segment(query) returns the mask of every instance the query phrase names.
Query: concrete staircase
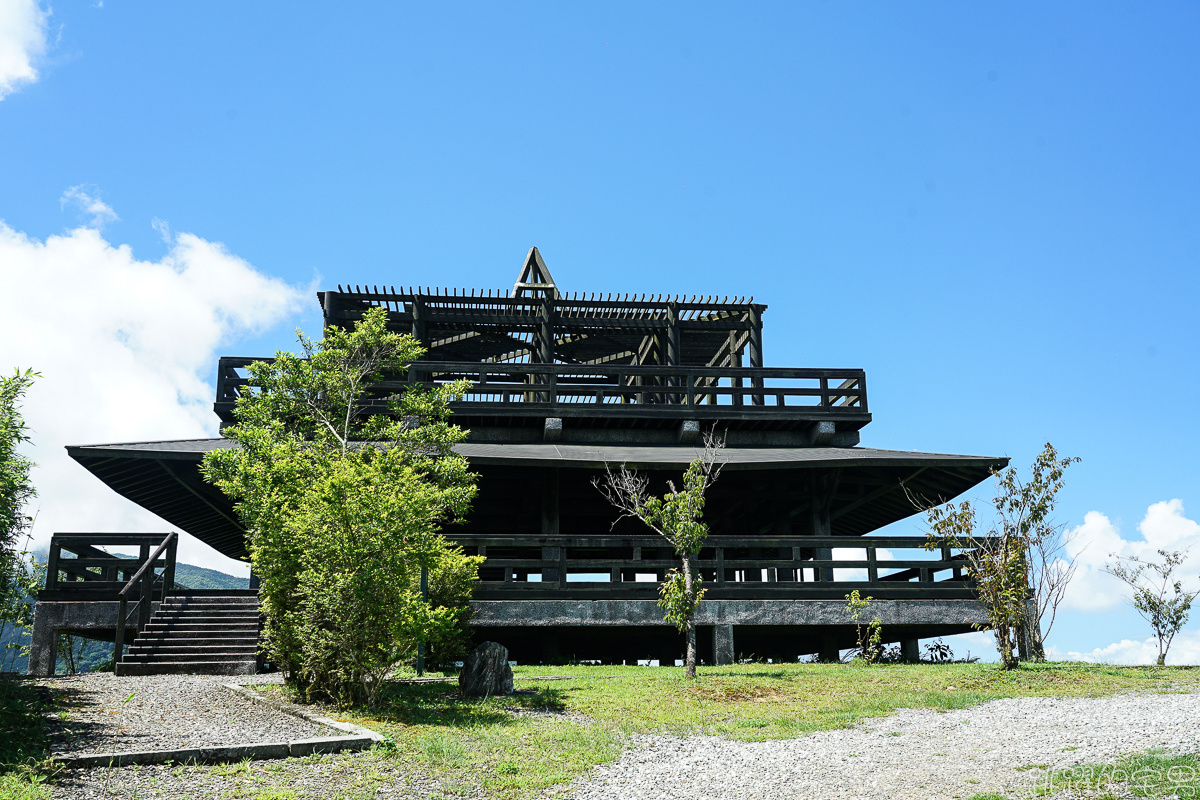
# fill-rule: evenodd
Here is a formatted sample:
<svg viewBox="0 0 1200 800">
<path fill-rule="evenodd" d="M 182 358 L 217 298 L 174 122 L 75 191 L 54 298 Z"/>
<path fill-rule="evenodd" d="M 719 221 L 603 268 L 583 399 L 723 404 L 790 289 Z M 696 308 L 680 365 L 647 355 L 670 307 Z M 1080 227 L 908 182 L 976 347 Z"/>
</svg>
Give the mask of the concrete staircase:
<svg viewBox="0 0 1200 800">
<path fill-rule="evenodd" d="M 257 593 L 251 590 L 191 592 L 169 596 L 164 600 L 115 666 L 116 675 L 199 674 L 254 674 L 258 671 L 257 646 L 261 622 Z"/>
</svg>

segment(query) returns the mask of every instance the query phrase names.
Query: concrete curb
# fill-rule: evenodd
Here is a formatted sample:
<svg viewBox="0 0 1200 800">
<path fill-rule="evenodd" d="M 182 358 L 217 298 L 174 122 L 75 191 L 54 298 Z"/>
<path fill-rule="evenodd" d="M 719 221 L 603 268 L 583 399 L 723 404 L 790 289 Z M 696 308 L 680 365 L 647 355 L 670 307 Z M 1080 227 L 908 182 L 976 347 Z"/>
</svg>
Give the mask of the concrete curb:
<svg viewBox="0 0 1200 800">
<path fill-rule="evenodd" d="M 271 698 L 237 684 L 222 684 L 222 686 L 254 701 L 274 708 L 280 711 L 300 718 L 315 724 L 333 728 L 348 733 L 350 737 L 335 737 L 347 740 L 356 737 L 370 740 L 372 744 L 384 741 L 386 737 L 370 729 L 350 723 L 336 720 L 311 712 L 289 703 Z"/>
<path fill-rule="evenodd" d="M 316 754 L 365 750 L 386 739 L 381 734 L 363 727 L 317 715 L 287 703 L 275 700 L 236 684 L 220 684 L 225 687 L 251 700 L 318 725 L 341 731 L 348 735 L 293 740 L 286 742 L 251 743 L 223 746 L 106 753 L 92 753 L 58 756 L 52 760 L 66 768 L 116 767 L 136 764 L 191 763 L 229 763 L 251 759 L 256 760 L 306 756 Z"/>
</svg>

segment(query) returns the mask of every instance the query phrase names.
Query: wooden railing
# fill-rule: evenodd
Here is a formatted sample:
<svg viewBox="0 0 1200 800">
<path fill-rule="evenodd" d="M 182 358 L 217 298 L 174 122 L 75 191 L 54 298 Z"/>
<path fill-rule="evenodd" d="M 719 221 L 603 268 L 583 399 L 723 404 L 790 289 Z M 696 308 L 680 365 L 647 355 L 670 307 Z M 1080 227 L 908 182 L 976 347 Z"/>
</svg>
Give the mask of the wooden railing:
<svg viewBox="0 0 1200 800">
<path fill-rule="evenodd" d="M 406 377 L 381 382 L 372 387 L 373 403 L 383 408 L 383 398 L 411 386 L 432 387 L 455 380 L 468 380 L 472 385 L 462 402 L 453 404 L 455 410 L 468 411 L 488 407 L 515 413 L 543 413 L 555 407 L 588 407 L 608 411 L 677 412 L 725 412 L 803 413 L 832 418 L 841 416 L 860 417 L 868 414 L 865 371 L 853 369 L 750 368 L 681 366 L 609 366 L 520 363 L 476 363 L 420 361 L 411 364 Z M 219 361 L 216 400 L 217 413 L 228 419 L 236 400 L 251 387 L 245 368 L 258 358 L 224 357 Z"/>
<path fill-rule="evenodd" d="M 114 651 L 114 660 L 120 659 L 131 612 L 128 607 L 131 598 L 136 598 L 133 611 L 137 613 L 136 629 L 141 631 L 149 620 L 153 601 L 162 599 L 176 587 L 174 583 L 178 535 L 173 532 L 148 534 L 64 533 L 53 534 L 49 548 L 45 589 L 39 595 L 39 600 L 74 601 L 118 601 Z M 139 556 L 128 556 L 106 552 L 102 547 L 139 547 Z"/>
<path fill-rule="evenodd" d="M 756 537 L 710 536 L 695 562 L 705 583 L 709 599 L 841 599 L 854 589 L 878 599 L 974 599 L 973 584 L 965 577 L 966 556 L 949 548 L 926 551 L 924 537 Z M 657 597 L 657 588 L 667 571 L 680 565 L 664 539 L 653 537 L 602 537 L 472 536 L 451 534 L 447 537 L 471 553 L 486 556 L 475 593 L 477 599 L 585 598 L 590 599 L 648 599 Z"/>
<path fill-rule="evenodd" d="M 126 627 L 128 620 L 128 599 L 135 587 L 139 588 L 135 610 L 138 616 L 137 630 L 142 632 L 149 621 L 156 587 L 159 587 L 159 600 L 164 599 L 169 588 L 173 586 L 173 576 L 178 536 L 172 531 L 163 540 L 156 550 L 141 564 L 139 569 L 118 593 L 119 605 L 114 644 L 114 664 L 122 658 Z M 164 552 L 168 552 L 167 562 L 168 566 L 156 578 L 155 565 Z"/>
<path fill-rule="evenodd" d="M 61 598 L 88 600 L 117 600 L 122 589 L 150 557 L 151 550 L 173 534 L 154 533 L 142 534 L 80 533 L 59 533 L 53 535 L 49 547 L 45 591 Z M 174 586 L 176 539 L 172 539 L 172 545 L 165 551 L 160 553 L 154 564 L 155 575 L 165 576 L 167 586 Z M 139 547 L 138 556 L 128 556 L 106 552 L 103 547 Z"/>
</svg>

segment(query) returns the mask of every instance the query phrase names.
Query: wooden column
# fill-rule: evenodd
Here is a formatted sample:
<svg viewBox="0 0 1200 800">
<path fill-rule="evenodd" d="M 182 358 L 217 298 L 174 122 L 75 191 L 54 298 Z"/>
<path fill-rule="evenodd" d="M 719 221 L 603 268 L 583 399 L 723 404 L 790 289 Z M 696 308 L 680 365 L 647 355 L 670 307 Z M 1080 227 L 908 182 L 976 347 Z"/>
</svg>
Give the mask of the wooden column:
<svg viewBox="0 0 1200 800">
<path fill-rule="evenodd" d="M 732 367 L 740 369 L 743 365 L 742 353 L 737 347 L 738 335 L 738 331 L 730 331 L 729 336 L 730 364 Z M 732 379 L 731 384 L 734 388 L 739 389 L 743 388 L 743 380 L 739 376 Z M 739 393 L 732 396 L 732 404 L 736 406 L 743 406 L 743 399 Z"/>
<path fill-rule="evenodd" d="M 678 326 L 678 308 L 674 302 L 669 302 L 667 308 L 668 326 L 666 332 L 666 356 L 667 366 L 678 367 L 682 361 L 680 330 Z M 670 402 L 674 404 L 681 404 L 683 397 L 678 393 L 671 393 Z M 676 388 L 680 386 L 680 380 L 677 376 L 669 379 L 668 384 Z"/>
<path fill-rule="evenodd" d="M 540 532 L 542 536 L 560 536 L 559 490 L 559 470 L 555 468 L 542 468 L 541 473 L 541 515 Z M 565 575 L 560 575 L 560 568 L 542 568 L 542 583 L 565 581 Z M 541 555 L 544 561 L 549 560 L 561 561 L 563 554 L 560 547 L 543 547 Z"/>
<path fill-rule="evenodd" d="M 426 335 L 426 327 L 424 317 L 424 304 L 421 299 L 414 297 L 412 303 L 412 327 L 411 336 L 424 346 L 428 346 Z"/>
<path fill-rule="evenodd" d="M 818 478 L 814 476 L 810 484 L 810 510 L 811 534 L 815 536 L 832 536 L 828 498 Z M 832 560 L 832 548 L 824 546 L 814 548 L 814 559 L 819 560 Z M 819 581 L 834 581 L 833 568 L 824 568 L 819 570 Z"/>
<path fill-rule="evenodd" d="M 761 309 L 757 306 L 751 306 L 749 312 L 750 322 L 749 351 L 750 367 L 760 369 L 764 366 L 763 358 Z M 765 387 L 762 377 L 753 377 L 752 386 L 760 391 Z M 754 405 L 764 405 L 764 399 L 761 394 L 756 394 L 752 400 Z"/>
<path fill-rule="evenodd" d="M 554 302 L 553 296 L 548 293 L 543 298 L 539 315 L 540 319 L 537 329 L 537 350 L 534 356 L 538 363 L 551 365 L 555 363 Z M 542 402 L 555 403 L 555 377 L 552 373 L 540 377 L 538 382 L 545 387 L 544 391 L 539 393 L 538 401 Z"/>
<path fill-rule="evenodd" d="M 785 486 L 778 486 L 776 494 L 774 533 L 777 537 L 792 537 L 792 527 L 790 511 L 791 499 Z M 794 582 L 797 580 L 796 568 L 777 568 L 777 581 Z"/>
</svg>

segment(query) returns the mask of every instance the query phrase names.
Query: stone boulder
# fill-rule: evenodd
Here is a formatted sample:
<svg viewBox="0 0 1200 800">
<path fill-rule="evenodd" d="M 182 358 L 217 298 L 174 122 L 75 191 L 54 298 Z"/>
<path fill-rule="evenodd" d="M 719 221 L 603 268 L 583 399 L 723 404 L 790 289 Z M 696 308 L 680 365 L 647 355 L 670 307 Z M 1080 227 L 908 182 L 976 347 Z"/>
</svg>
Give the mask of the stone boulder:
<svg viewBox="0 0 1200 800">
<path fill-rule="evenodd" d="M 508 661 L 508 650 L 503 646 L 494 642 L 483 642 L 466 657 L 459 678 L 460 693 L 467 697 L 507 696 L 513 693 L 513 674 Z"/>
</svg>

